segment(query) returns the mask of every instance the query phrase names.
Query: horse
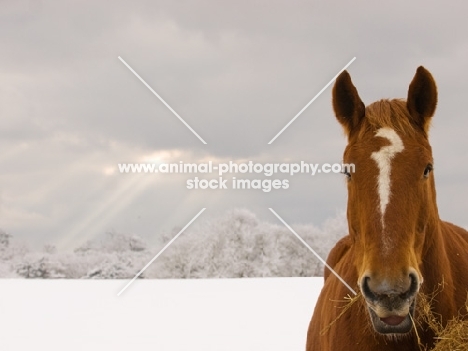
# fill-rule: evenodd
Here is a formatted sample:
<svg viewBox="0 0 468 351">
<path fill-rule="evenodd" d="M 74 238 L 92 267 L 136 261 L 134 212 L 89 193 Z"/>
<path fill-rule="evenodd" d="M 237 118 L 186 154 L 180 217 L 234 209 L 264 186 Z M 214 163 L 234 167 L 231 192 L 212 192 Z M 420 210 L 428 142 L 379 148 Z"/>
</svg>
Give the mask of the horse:
<svg viewBox="0 0 468 351">
<path fill-rule="evenodd" d="M 409 86 L 407 99 L 383 99 L 366 106 L 361 100 L 348 72 L 344 70 L 336 79 L 332 93 L 332 103 L 336 118 L 343 128 L 348 141 L 343 158 L 344 164 L 354 164 L 354 173 L 345 171 L 348 194 L 347 210 L 348 234 L 337 242 L 327 258 L 327 264 L 349 285 L 349 289 L 325 267 L 324 283 L 308 328 L 306 346 L 306 351 L 420 350 L 421 345 L 429 349 L 435 346 L 434 333 L 425 322 L 418 318 L 418 303 L 425 296 L 432 296 L 431 309 L 442 326 L 462 312 L 467 298 L 468 280 L 468 232 L 456 225 L 440 220 L 437 207 L 432 150 L 428 138 L 429 126 L 436 109 L 438 96 L 435 80 L 429 71 L 420 65 Z M 351 296 L 351 285 L 358 299 L 345 312 L 341 303 Z"/>
</svg>

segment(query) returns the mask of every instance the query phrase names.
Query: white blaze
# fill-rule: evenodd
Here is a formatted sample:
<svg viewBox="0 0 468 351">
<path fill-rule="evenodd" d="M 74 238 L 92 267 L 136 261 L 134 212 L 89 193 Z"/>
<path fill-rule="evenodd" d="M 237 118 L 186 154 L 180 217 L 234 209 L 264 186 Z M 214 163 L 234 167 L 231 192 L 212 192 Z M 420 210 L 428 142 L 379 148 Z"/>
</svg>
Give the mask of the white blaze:
<svg viewBox="0 0 468 351">
<path fill-rule="evenodd" d="M 378 152 L 373 152 L 371 155 L 372 159 L 376 162 L 379 169 L 378 182 L 378 192 L 380 200 L 380 208 L 382 225 L 384 228 L 384 216 L 387 205 L 388 205 L 391 192 L 390 176 L 391 172 L 391 161 L 397 153 L 403 151 L 404 147 L 403 143 L 400 137 L 392 128 L 385 127 L 378 130 L 375 137 L 380 137 L 388 139 L 390 141 L 390 145 L 383 146 Z"/>
</svg>

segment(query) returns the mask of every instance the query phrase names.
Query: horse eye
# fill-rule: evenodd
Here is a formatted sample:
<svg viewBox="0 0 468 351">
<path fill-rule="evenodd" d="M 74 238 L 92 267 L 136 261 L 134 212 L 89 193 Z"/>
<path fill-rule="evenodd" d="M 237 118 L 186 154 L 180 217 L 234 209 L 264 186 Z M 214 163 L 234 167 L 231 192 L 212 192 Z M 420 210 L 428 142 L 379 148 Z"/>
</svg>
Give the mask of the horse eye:
<svg viewBox="0 0 468 351">
<path fill-rule="evenodd" d="M 424 172 L 424 178 L 428 178 L 428 177 L 430 173 L 433 169 L 433 168 L 432 164 L 428 164 L 425 169 Z"/>
</svg>

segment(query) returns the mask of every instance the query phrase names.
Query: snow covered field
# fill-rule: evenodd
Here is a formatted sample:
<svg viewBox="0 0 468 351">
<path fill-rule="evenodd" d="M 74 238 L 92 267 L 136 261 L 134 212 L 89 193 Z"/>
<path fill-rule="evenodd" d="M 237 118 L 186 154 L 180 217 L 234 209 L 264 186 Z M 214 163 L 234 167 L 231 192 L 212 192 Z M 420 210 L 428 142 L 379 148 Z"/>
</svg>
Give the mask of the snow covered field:
<svg viewBox="0 0 468 351">
<path fill-rule="evenodd" d="M 254 278 L 250 279 L 176 280 L 137 280 L 118 298 L 117 293 L 126 284 L 127 280 L 32 280 L 6 279 L 0 280 L 0 330 L 2 350 L 34 350 L 61 351 L 90 350 L 187 351 L 227 351 L 232 350 L 285 351 L 304 350 L 307 327 L 317 298 L 321 288 L 323 278 Z"/>
</svg>

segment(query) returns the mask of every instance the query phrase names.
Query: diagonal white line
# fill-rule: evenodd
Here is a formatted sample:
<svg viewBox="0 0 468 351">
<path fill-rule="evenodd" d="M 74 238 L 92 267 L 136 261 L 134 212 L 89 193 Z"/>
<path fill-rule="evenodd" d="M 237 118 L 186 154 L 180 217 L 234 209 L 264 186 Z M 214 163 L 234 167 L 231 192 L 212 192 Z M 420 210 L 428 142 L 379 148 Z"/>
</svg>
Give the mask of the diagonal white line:
<svg viewBox="0 0 468 351">
<path fill-rule="evenodd" d="M 183 118 L 178 115 L 176 111 L 171 108 L 169 104 L 167 104 L 165 100 L 150 87 L 133 69 L 119 56 L 118 57 L 118 58 L 135 76 L 153 93 L 170 111 L 199 139 L 203 144 L 207 144 L 185 121 Z"/>
<path fill-rule="evenodd" d="M 350 285 L 348 285 L 344 279 L 331 267 L 326 263 L 326 261 L 322 259 L 318 253 L 314 250 L 296 233 L 279 215 L 271 208 L 268 209 L 288 228 L 303 244 L 305 246 L 327 267 L 354 295 L 358 295 L 357 294 L 354 289 L 352 289 Z"/>
<path fill-rule="evenodd" d="M 308 108 L 310 104 L 312 104 L 323 92 L 325 90 L 329 87 L 328 86 L 334 82 L 340 73 L 342 73 L 346 68 L 350 66 L 352 62 L 357 58 L 353 57 L 348 63 L 348 64 L 341 69 L 320 91 L 308 102 L 306 106 L 299 111 L 276 135 L 275 137 L 268 142 L 268 144 L 272 144 L 273 141 L 280 135 Z"/>
<path fill-rule="evenodd" d="M 166 244 L 163 249 L 146 264 L 135 276 L 131 281 L 127 283 L 123 289 L 116 295 L 119 296 L 135 281 L 135 280 L 165 251 L 183 232 L 206 210 L 206 208 L 202 208 L 195 217 L 193 217 L 191 221 L 186 224 L 173 239 Z"/>
</svg>

